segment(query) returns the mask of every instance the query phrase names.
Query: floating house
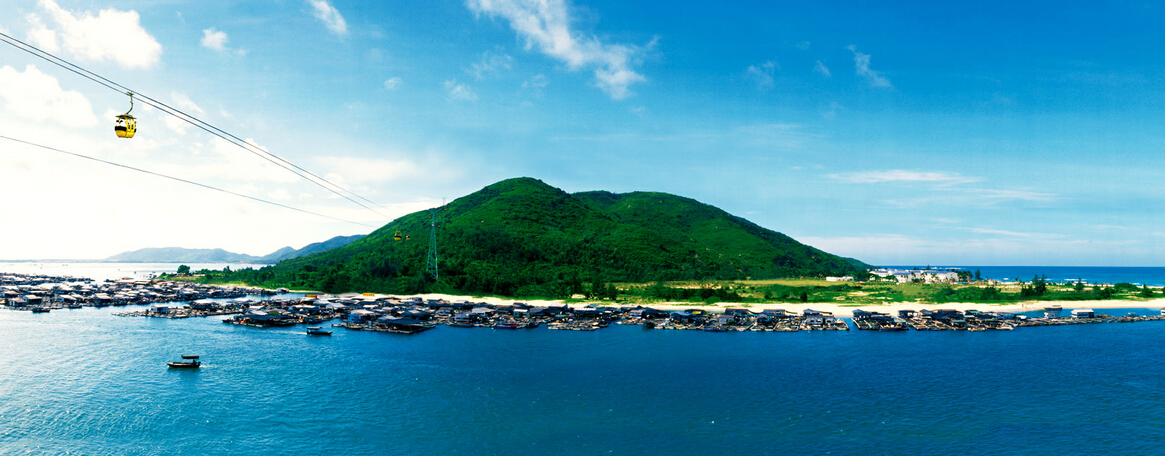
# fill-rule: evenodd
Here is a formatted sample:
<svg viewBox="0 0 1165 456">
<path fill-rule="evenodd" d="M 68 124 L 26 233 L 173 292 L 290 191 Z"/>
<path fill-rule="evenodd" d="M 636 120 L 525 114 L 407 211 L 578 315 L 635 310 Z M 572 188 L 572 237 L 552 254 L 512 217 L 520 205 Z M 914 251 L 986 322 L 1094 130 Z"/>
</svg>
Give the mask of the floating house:
<svg viewBox="0 0 1165 456">
<path fill-rule="evenodd" d="M 628 315 L 634 318 L 653 319 L 664 318 L 668 316 L 667 312 L 651 308 L 638 308 L 630 311 Z"/>
<path fill-rule="evenodd" d="M 702 320 L 701 318 L 686 311 L 674 311 L 669 314 L 669 320 L 677 324 L 684 324 L 695 323 Z"/>
<path fill-rule="evenodd" d="M 1078 318 L 1076 319 L 1085 318 L 1095 318 L 1095 313 L 1093 309 L 1075 309 L 1071 311 L 1072 318 Z"/>
<path fill-rule="evenodd" d="M 837 318 L 830 312 L 826 312 L 810 309 L 806 309 L 801 313 L 804 318 L 804 323 L 811 326 L 832 326 L 837 322 Z"/>
</svg>

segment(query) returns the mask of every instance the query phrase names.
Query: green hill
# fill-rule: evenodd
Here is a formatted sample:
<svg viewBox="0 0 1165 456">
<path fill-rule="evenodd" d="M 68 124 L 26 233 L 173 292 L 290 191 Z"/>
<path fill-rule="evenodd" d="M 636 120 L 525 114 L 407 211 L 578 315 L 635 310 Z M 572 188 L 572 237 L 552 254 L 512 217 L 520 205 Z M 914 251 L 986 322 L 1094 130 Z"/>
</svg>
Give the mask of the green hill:
<svg viewBox="0 0 1165 456">
<path fill-rule="evenodd" d="M 661 280 L 720 280 L 839 275 L 857 273 L 865 266 L 824 252 L 695 200 L 662 193 L 640 192 L 620 194 L 599 191 L 570 194 L 530 177 L 505 180 L 449 203 L 438 216 L 445 221 L 437 226 L 440 280 L 434 283 L 424 272 L 429 238 L 429 212 L 409 214 L 346 246 L 290 260 L 256 271 L 238 271 L 247 282 L 330 291 L 375 291 L 401 293 L 435 291 L 521 296 L 560 297 L 583 291 L 585 282 L 645 282 Z M 401 230 L 409 239 L 395 242 L 394 232 Z"/>
</svg>

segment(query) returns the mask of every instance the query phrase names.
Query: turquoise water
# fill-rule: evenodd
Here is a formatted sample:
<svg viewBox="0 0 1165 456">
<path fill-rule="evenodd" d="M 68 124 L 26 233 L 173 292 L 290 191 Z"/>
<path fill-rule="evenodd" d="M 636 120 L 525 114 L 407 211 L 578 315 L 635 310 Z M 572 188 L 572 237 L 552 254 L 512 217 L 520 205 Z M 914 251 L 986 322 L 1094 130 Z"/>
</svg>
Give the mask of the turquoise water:
<svg viewBox="0 0 1165 456">
<path fill-rule="evenodd" d="M 442 327 L 414 336 L 346 331 L 338 327 L 332 337 L 306 337 L 302 327 L 262 329 L 224 325 L 217 318 L 175 320 L 113 317 L 113 308 L 87 308 L 39 314 L 0 310 L 0 454 L 142 455 L 165 454 L 341 454 L 372 455 L 459 454 L 627 454 L 631 455 L 782 454 L 1158 454 L 1165 442 L 1164 322 L 1025 328 L 1008 332 L 715 333 L 649 330 L 618 325 L 592 333 L 541 329 L 514 331 Z M 164 364 L 186 353 L 203 355 L 204 367 L 196 371 L 168 370 Z"/>
</svg>

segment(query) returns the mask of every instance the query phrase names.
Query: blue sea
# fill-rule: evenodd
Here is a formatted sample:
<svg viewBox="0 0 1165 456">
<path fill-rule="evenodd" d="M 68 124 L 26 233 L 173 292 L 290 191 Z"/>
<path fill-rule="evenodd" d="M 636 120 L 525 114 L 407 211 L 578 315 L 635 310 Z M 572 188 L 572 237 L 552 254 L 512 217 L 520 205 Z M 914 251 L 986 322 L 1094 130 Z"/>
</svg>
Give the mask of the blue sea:
<svg viewBox="0 0 1165 456">
<path fill-rule="evenodd" d="M 524 455 L 896 454 L 901 455 L 966 454 L 1160 454 L 1165 445 L 1165 322 L 1025 328 L 1007 332 L 881 332 L 720 333 L 652 330 L 617 325 L 595 332 L 440 327 L 414 336 L 337 330 L 332 337 L 308 337 L 301 327 L 261 329 L 221 324 L 220 318 L 156 319 L 111 316 L 124 308 L 85 308 L 40 314 L 0 310 L 0 455 L 159 455 L 163 454 Z M 202 354 L 205 365 L 197 371 L 169 370 L 164 364 L 184 354 Z"/>
</svg>

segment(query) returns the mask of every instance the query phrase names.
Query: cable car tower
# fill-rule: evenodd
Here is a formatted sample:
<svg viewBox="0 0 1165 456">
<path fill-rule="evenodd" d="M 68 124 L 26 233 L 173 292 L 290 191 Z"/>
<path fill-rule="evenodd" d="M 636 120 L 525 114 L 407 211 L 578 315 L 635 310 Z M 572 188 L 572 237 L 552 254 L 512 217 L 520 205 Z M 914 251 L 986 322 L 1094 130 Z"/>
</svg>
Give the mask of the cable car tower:
<svg viewBox="0 0 1165 456">
<path fill-rule="evenodd" d="M 444 202 L 440 208 L 434 208 L 429 210 L 430 216 L 430 241 L 426 263 L 426 272 L 432 276 L 434 281 L 438 280 L 439 274 L 437 250 L 436 229 L 438 223 L 444 223 L 444 217 L 438 218 L 438 214 L 444 212 Z"/>
</svg>

